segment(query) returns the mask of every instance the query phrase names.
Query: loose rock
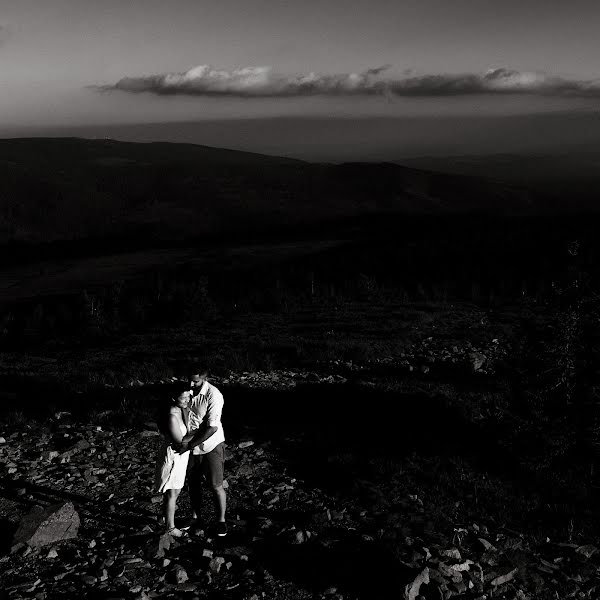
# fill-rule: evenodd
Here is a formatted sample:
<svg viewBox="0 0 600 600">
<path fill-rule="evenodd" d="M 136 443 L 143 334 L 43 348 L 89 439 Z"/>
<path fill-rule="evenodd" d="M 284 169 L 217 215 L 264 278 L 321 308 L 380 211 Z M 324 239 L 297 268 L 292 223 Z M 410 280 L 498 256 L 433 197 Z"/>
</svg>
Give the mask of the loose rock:
<svg viewBox="0 0 600 600">
<path fill-rule="evenodd" d="M 80 519 L 71 501 L 44 508 L 37 506 L 32 509 L 22 520 L 17 531 L 14 535 L 12 545 L 23 543 L 36 548 L 61 541 L 77 537 Z"/>
</svg>

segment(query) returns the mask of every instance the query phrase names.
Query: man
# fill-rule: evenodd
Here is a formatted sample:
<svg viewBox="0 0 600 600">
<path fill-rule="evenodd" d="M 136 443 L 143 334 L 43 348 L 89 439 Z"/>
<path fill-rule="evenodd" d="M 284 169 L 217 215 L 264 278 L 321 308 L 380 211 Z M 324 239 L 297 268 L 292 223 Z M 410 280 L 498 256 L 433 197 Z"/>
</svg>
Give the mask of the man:
<svg viewBox="0 0 600 600">
<path fill-rule="evenodd" d="M 192 395 L 189 404 L 188 421 L 189 441 L 184 442 L 180 451 L 190 450 L 188 469 L 188 482 L 193 518 L 200 524 L 202 489 L 205 481 L 209 484 L 213 497 L 217 520 L 215 527 L 217 536 L 226 536 L 227 526 L 225 521 L 226 505 L 226 495 L 223 484 L 225 441 L 221 418 L 224 401 L 223 396 L 219 390 L 207 381 L 208 370 L 202 366 L 192 369 L 189 380 Z"/>
</svg>

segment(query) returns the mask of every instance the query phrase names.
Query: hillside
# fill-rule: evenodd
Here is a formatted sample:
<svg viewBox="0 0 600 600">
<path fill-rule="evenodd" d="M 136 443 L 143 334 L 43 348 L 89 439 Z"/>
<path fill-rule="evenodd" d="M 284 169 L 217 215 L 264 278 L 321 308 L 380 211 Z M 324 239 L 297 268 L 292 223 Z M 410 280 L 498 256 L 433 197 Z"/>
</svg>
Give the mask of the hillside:
<svg viewBox="0 0 600 600">
<path fill-rule="evenodd" d="M 580 145 L 575 147 L 563 148 L 553 153 L 516 154 L 512 153 L 456 156 L 428 156 L 398 159 L 403 166 L 469 177 L 486 177 L 505 182 L 511 185 L 522 186 L 545 198 L 547 204 L 558 208 L 568 205 L 573 212 L 584 211 L 588 212 L 597 211 L 598 201 L 600 194 L 600 178 L 598 168 L 600 164 L 600 155 L 592 146 Z"/>
<path fill-rule="evenodd" d="M 520 188 L 476 178 L 432 173 L 385 163 L 314 164 L 295 160 L 186 144 L 158 143 L 143 144 L 71 138 L 20 138 L 0 140 L 0 242 L 42 242 L 128 236 L 172 241 L 197 237 L 218 239 L 223 235 L 238 235 L 252 230 L 257 233 L 277 230 L 284 226 L 291 229 L 376 215 L 482 212 L 519 213 L 534 210 L 531 195 Z"/>
</svg>

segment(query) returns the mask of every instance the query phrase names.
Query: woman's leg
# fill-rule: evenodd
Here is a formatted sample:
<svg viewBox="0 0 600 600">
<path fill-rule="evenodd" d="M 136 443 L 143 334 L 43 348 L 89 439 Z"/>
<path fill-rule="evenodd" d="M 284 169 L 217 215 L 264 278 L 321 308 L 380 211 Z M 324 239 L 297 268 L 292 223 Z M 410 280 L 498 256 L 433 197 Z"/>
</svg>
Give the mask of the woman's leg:
<svg viewBox="0 0 600 600">
<path fill-rule="evenodd" d="M 175 528 L 174 519 L 175 513 L 176 501 L 181 490 L 179 489 L 169 489 L 164 492 L 163 497 L 163 508 L 165 520 L 165 525 L 167 530 L 173 529 Z"/>
</svg>

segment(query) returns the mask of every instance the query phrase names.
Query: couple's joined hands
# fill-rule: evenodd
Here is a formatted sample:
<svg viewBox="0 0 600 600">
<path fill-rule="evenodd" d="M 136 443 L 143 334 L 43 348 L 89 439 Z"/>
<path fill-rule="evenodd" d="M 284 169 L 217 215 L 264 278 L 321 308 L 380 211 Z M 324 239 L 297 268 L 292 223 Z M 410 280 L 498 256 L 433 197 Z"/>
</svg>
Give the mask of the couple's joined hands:
<svg viewBox="0 0 600 600">
<path fill-rule="evenodd" d="M 176 453 L 182 454 L 189 450 L 189 442 L 185 440 L 181 441 L 183 442 L 177 443 L 173 443 L 172 446 Z"/>
<path fill-rule="evenodd" d="M 182 454 L 191 449 L 190 444 L 193 440 L 197 433 L 195 430 L 193 433 L 189 433 L 183 438 L 181 442 L 172 444 L 174 449 L 178 453 Z"/>
</svg>

